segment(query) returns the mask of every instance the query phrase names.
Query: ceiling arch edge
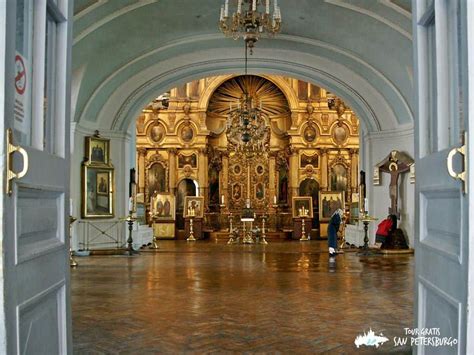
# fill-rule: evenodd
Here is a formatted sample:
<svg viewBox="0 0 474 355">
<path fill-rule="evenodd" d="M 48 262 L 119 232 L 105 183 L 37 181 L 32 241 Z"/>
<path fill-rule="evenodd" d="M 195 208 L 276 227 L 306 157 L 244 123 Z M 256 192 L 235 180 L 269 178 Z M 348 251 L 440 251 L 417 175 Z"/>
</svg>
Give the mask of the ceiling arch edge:
<svg viewBox="0 0 474 355">
<path fill-rule="evenodd" d="M 139 113 L 143 107 L 159 94 L 179 84 L 209 76 L 228 74 L 234 74 L 242 70 L 240 59 L 195 62 L 165 71 L 151 79 L 145 73 L 144 77 L 148 79 L 141 82 L 127 82 L 111 96 L 98 116 L 102 124 L 109 129 L 126 130 L 129 124 Z M 368 131 L 378 131 L 397 127 L 398 123 L 390 106 L 377 91 L 361 78 L 354 82 L 355 86 L 361 89 L 364 93 L 360 93 L 346 82 L 328 73 L 310 66 L 279 60 L 260 59 L 250 64 L 251 74 L 272 74 L 290 76 L 327 88 L 346 101 L 361 119 L 362 125 Z M 354 73 L 348 73 L 355 79 Z M 379 122 L 382 117 L 383 122 Z"/>
<path fill-rule="evenodd" d="M 147 63 L 155 63 L 163 59 L 162 57 L 167 50 L 176 50 L 182 46 L 182 52 L 191 54 L 196 47 L 204 47 L 209 46 L 209 42 L 216 41 L 216 43 L 211 43 L 211 46 L 222 48 L 222 44 L 229 41 L 227 39 L 223 39 L 221 35 L 200 35 L 198 36 L 188 37 L 175 41 L 137 57 L 113 71 L 103 80 L 100 83 L 86 99 L 85 103 L 79 104 L 75 116 L 75 121 L 81 121 L 86 117 L 94 117 L 98 114 L 94 111 L 93 107 L 100 107 L 103 105 L 94 105 L 95 100 L 100 100 L 101 96 L 108 97 L 114 92 L 116 87 L 124 82 L 128 81 L 130 77 L 147 68 Z M 413 117 L 413 112 L 407 100 L 408 93 L 403 94 L 397 86 L 386 76 L 379 70 L 354 54 L 328 43 L 307 38 L 285 35 L 281 35 L 277 41 L 304 45 L 306 51 L 311 48 L 313 53 L 330 58 L 332 54 L 337 53 L 343 57 L 345 61 L 341 64 L 353 69 L 352 70 L 358 74 L 357 65 L 359 65 L 374 77 L 370 80 L 377 80 L 381 83 L 372 85 L 379 86 L 380 93 L 386 91 L 387 99 L 397 101 L 394 105 L 401 106 L 398 116 L 403 118 L 408 117 Z M 222 58 L 223 54 L 219 52 L 214 58 Z M 229 51 L 236 51 L 236 48 L 229 48 Z M 291 57 L 296 57 L 296 53 L 292 52 Z M 337 61 L 334 58 L 330 61 Z M 271 54 L 267 57 L 272 58 Z M 291 52 L 290 49 L 285 52 Z"/>
</svg>

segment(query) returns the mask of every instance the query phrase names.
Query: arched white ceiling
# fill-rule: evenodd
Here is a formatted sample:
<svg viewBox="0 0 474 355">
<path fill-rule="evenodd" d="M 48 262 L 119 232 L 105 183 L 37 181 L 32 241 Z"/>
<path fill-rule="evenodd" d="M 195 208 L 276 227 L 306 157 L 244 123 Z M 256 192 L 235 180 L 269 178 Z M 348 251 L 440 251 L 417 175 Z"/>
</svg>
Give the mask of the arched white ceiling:
<svg viewBox="0 0 474 355">
<path fill-rule="evenodd" d="M 73 72 L 82 74 L 72 79 L 76 90 L 74 120 L 82 125 L 101 129 L 126 130 L 130 122 L 147 103 L 164 91 L 181 83 L 211 75 L 243 72 L 243 40 L 234 41 L 223 36 L 217 26 L 221 0 L 75 0 L 73 61 Z M 276 74 L 295 77 L 323 86 L 343 98 L 360 117 L 364 128 L 371 131 L 391 129 L 413 122 L 413 104 L 411 19 L 410 0 L 280 0 L 284 26 L 281 34 L 274 38 L 261 40 L 249 62 L 250 72 L 257 74 Z"/>
</svg>

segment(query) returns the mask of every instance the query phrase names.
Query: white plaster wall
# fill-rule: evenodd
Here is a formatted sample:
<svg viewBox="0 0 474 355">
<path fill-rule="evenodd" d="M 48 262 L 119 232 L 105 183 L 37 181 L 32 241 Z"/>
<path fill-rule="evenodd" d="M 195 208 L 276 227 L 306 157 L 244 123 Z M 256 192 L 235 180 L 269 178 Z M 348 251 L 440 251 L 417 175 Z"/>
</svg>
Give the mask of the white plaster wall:
<svg viewBox="0 0 474 355">
<path fill-rule="evenodd" d="M 393 150 L 399 150 L 407 153 L 414 159 L 414 129 L 412 125 L 408 125 L 396 130 L 369 133 L 363 135 L 361 143 L 361 169 L 366 171 L 367 194 L 369 202 L 369 214 L 379 219 L 375 223 L 371 223 L 369 231 L 370 235 L 370 240 L 369 244 L 374 243 L 376 227 L 381 220 L 387 217 L 390 204 L 389 191 L 390 177 L 386 174 L 381 174 L 381 184 L 376 186 L 373 183 L 373 172 L 374 166 L 384 159 Z M 404 232 L 408 239 L 410 247 L 414 247 L 415 219 L 415 184 L 409 183 L 409 173 L 401 175 L 399 182 L 399 208 L 401 215 L 398 225 Z"/>
<path fill-rule="evenodd" d="M 113 221 L 126 216 L 128 211 L 129 168 L 130 170 L 133 159 L 130 152 L 134 149 L 130 146 L 133 145 L 130 135 L 125 133 L 100 131 L 101 136 L 110 139 L 110 159 L 115 168 L 115 218 L 101 219 L 103 221 Z M 85 137 L 94 134 L 94 131 L 75 124 L 71 124 L 71 197 L 73 200 L 73 207 L 72 212 L 73 216 L 81 220 L 81 164 L 84 159 L 85 153 Z M 75 222 L 73 226 L 72 236 L 72 247 L 74 251 L 80 248 L 79 242 L 83 239 L 84 231 L 84 224 Z M 123 222 L 122 235 L 126 239 L 128 233 L 125 222 Z"/>
</svg>

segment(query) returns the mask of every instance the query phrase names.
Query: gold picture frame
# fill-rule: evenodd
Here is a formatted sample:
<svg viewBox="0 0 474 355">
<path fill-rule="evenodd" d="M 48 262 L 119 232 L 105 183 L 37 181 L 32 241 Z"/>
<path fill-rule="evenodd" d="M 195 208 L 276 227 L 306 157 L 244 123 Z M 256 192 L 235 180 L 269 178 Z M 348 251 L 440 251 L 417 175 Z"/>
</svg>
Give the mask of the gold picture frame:
<svg viewBox="0 0 474 355">
<path fill-rule="evenodd" d="M 150 199 L 151 209 L 152 218 L 156 221 L 167 221 L 176 220 L 176 197 L 173 195 L 168 193 L 166 194 L 157 194 Z"/>
<path fill-rule="evenodd" d="M 114 188 L 115 184 L 114 175 L 114 168 L 106 166 L 96 166 L 89 164 L 84 164 L 82 167 L 82 193 L 81 214 L 82 218 L 114 218 L 114 211 L 115 193 Z"/>
<path fill-rule="evenodd" d="M 86 158 L 88 163 L 92 165 L 110 165 L 110 140 L 108 139 L 97 136 L 86 137 Z"/>
<path fill-rule="evenodd" d="M 185 206 L 184 211 L 184 217 L 186 217 L 203 218 L 204 214 L 204 197 L 200 196 L 187 196 L 185 197 L 184 206 Z"/>
<path fill-rule="evenodd" d="M 303 216 L 307 218 L 313 218 L 313 208 L 312 197 L 310 196 L 304 196 L 300 197 L 293 197 L 292 200 L 292 214 L 293 218 L 299 218 Z M 303 213 L 303 215 L 301 213 L 303 207 L 305 211 L 309 211 L 307 213 Z"/>
<path fill-rule="evenodd" d="M 339 192 L 323 191 L 319 191 L 319 218 L 320 222 L 325 222 L 329 221 L 332 215 L 336 210 L 336 209 L 341 208 L 344 212 L 345 208 L 344 191 Z"/>
</svg>

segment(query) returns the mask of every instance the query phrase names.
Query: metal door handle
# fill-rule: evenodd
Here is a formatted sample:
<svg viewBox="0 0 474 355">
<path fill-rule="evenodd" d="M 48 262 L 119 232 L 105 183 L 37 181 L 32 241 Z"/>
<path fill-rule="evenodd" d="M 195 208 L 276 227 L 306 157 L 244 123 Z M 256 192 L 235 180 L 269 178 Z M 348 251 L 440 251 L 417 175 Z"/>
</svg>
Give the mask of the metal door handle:
<svg viewBox="0 0 474 355">
<path fill-rule="evenodd" d="M 11 195 L 13 191 L 12 186 L 13 179 L 21 179 L 27 174 L 29 165 L 28 155 L 25 149 L 19 146 L 12 145 L 13 137 L 13 131 L 9 128 L 6 133 L 7 143 L 6 166 L 7 174 L 6 194 Z M 12 156 L 15 151 L 22 155 L 23 159 L 23 169 L 17 173 L 13 171 L 12 163 L 13 161 Z"/>
<path fill-rule="evenodd" d="M 461 180 L 463 184 L 463 192 L 466 193 L 468 192 L 467 181 L 467 163 L 468 165 L 467 156 L 467 132 L 465 132 L 464 137 L 464 144 L 460 147 L 452 149 L 449 153 L 447 157 L 447 167 L 449 175 L 453 178 L 457 180 Z M 463 167 L 464 171 L 458 173 L 454 170 L 453 165 L 453 158 L 458 152 L 463 156 Z"/>
</svg>

